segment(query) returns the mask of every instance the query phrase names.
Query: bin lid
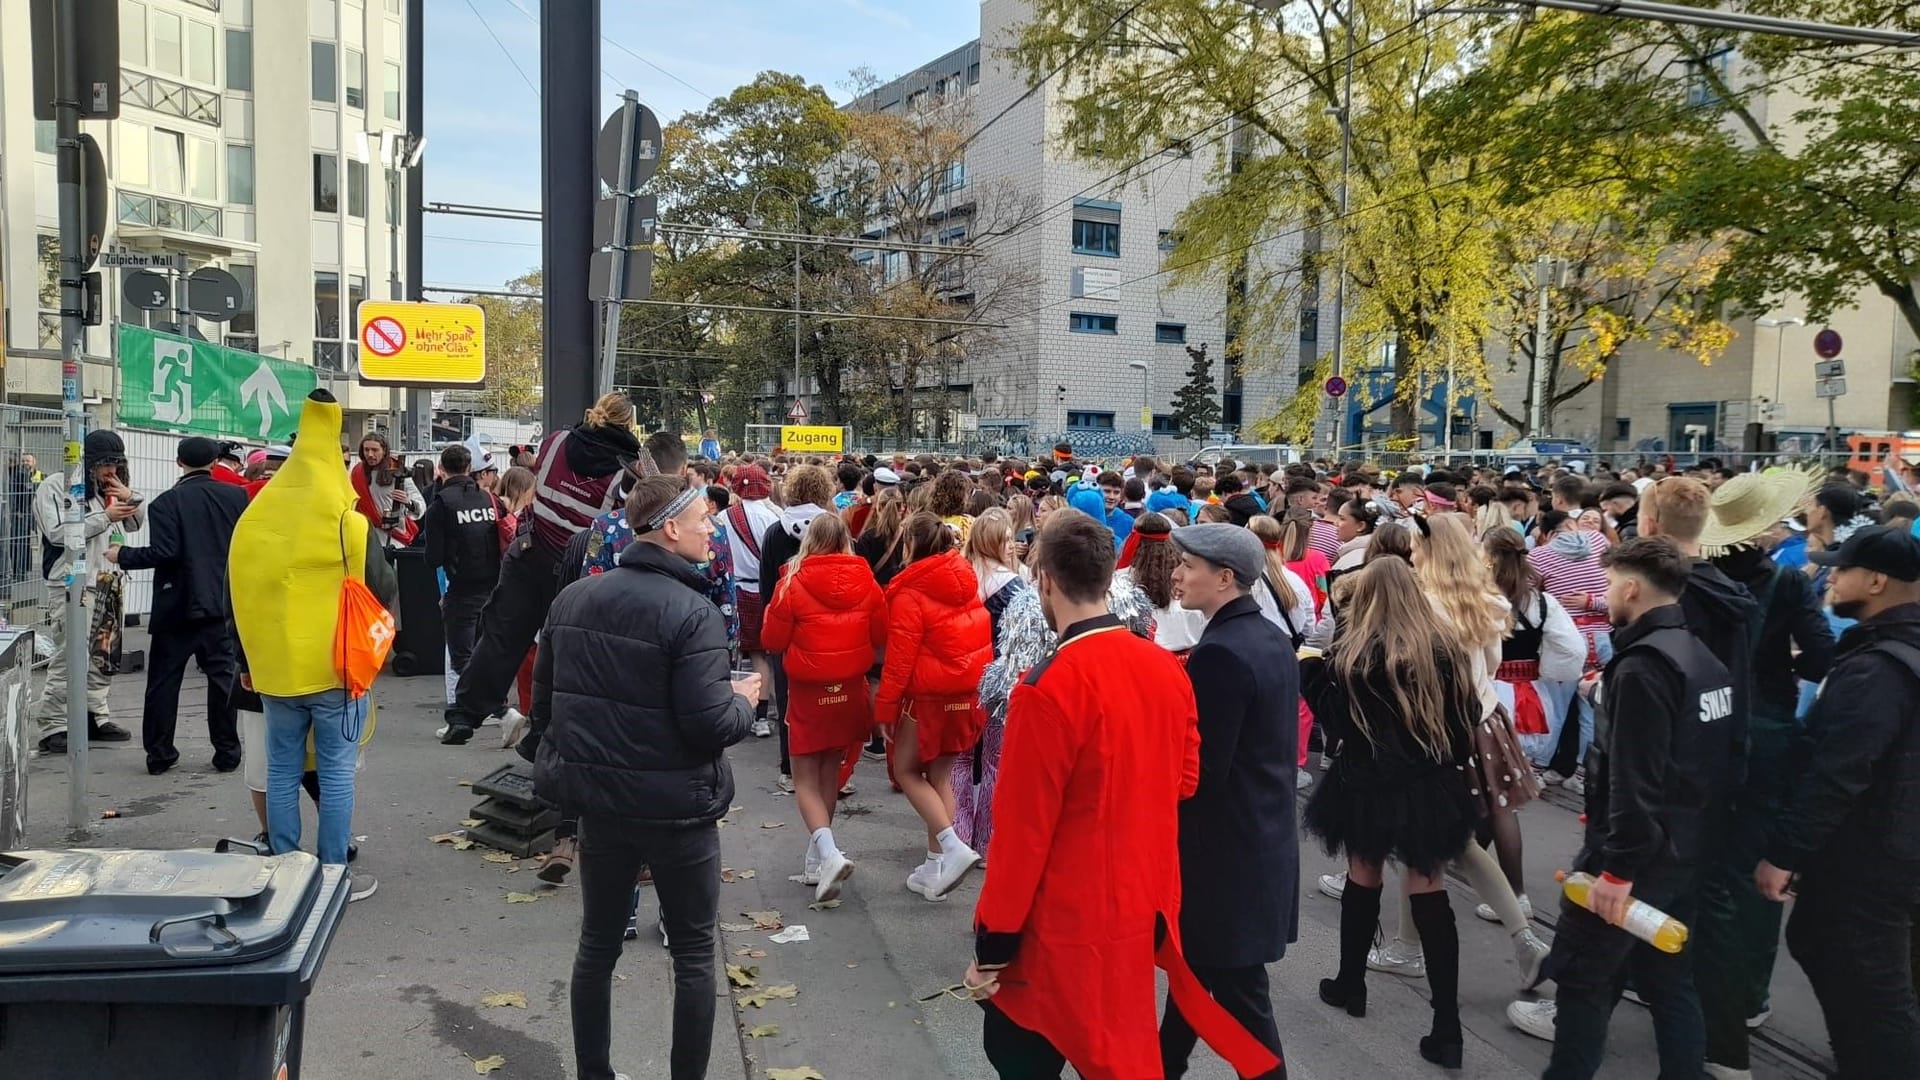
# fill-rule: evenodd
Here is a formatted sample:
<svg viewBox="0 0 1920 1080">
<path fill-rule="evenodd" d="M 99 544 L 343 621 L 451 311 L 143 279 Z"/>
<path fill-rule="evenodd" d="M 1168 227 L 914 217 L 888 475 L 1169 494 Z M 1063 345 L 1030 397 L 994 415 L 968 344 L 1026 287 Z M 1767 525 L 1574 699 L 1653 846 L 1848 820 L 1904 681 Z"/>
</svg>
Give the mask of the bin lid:
<svg viewBox="0 0 1920 1080">
<path fill-rule="evenodd" d="M 0 977 L 32 973 L 228 964 L 253 961 L 286 950 L 306 917 L 320 886 L 320 863 L 306 852 L 275 856 L 200 850 L 34 850 L 0 854 Z"/>
</svg>

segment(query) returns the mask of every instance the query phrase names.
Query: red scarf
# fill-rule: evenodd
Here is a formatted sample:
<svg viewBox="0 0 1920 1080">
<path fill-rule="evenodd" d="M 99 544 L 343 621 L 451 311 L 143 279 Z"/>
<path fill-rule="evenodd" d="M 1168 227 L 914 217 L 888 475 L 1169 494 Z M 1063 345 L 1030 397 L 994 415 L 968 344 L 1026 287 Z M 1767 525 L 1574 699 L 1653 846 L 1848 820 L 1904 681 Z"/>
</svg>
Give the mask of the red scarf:
<svg viewBox="0 0 1920 1080">
<path fill-rule="evenodd" d="M 350 473 L 352 483 L 358 496 L 356 509 L 371 522 L 375 529 L 390 537 L 402 546 L 410 545 L 418 533 L 418 524 L 403 514 L 399 525 L 388 530 L 385 523 L 385 509 L 374 498 L 363 461 L 354 465 Z M 404 478 L 399 478 L 399 483 L 404 484 Z"/>
</svg>

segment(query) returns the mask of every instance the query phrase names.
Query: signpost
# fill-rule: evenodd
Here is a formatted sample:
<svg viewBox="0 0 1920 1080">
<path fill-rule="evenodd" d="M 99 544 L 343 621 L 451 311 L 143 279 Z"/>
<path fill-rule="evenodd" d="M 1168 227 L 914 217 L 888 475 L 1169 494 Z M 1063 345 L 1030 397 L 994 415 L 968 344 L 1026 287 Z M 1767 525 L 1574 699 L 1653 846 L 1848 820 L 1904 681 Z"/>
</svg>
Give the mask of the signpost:
<svg viewBox="0 0 1920 1080">
<path fill-rule="evenodd" d="M 1342 397 L 1347 393 L 1348 385 L 1345 379 L 1339 376 L 1332 376 L 1325 381 L 1324 388 L 1327 395 L 1336 399 Z"/>
<path fill-rule="evenodd" d="M 809 414 L 805 404 L 801 399 L 795 398 L 787 413 L 787 418 L 797 423 L 804 423 L 808 418 Z"/>
<path fill-rule="evenodd" d="M 788 425 L 780 427 L 780 446 L 782 450 L 812 453 L 843 453 L 845 449 L 845 428 L 826 426 L 800 426 Z"/>
<path fill-rule="evenodd" d="M 1836 418 L 1835 400 L 1846 393 L 1844 362 L 1840 358 L 1843 346 L 1842 336 L 1830 327 L 1819 331 L 1814 340 L 1815 353 L 1829 363 L 1815 365 L 1816 382 L 1815 387 L 1816 397 L 1827 401 L 1828 421 L 1826 433 L 1826 448 L 1829 453 L 1839 453 L 1839 436 Z"/>
<path fill-rule="evenodd" d="M 296 429 L 299 404 L 317 385 L 316 371 L 309 366 L 123 324 L 119 332 L 119 363 L 121 375 L 120 417 L 128 426 L 157 428 L 193 434 L 263 441 L 282 441 Z"/>
<path fill-rule="evenodd" d="M 361 348 L 358 379 L 363 385 L 438 388 L 484 386 L 486 369 L 485 311 L 476 305 L 370 300 L 361 302 L 357 313 Z"/>
<path fill-rule="evenodd" d="M 606 120 L 597 139 L 595 157 L 598 175 L 607 189 L 595 214 L 594 252 L 589 267 L 589 299 L 604 304 L 601 349 L 595 378 L 601 393 L 612 389 L 623 301 L 650 298 L 658 199 L 635 193 L 655 175 L 661 162 L 662 132 L 658 117 L 638 100 L 634 90 L 624 91 L 621 106 Z"/>
</svg>

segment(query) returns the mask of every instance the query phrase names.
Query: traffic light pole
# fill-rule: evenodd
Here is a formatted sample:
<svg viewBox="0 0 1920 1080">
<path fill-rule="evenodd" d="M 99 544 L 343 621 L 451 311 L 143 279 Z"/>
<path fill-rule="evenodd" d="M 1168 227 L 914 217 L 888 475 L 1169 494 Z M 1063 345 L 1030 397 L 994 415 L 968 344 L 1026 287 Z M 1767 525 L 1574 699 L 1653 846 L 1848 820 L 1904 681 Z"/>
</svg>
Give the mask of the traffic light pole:
<svg viewBox="0 0 1920 1080">
<path fill-rule="evenodd" d="M 87 566 L 84 530 L 88 479 L 82 450 L 87 430 L 83 402 L 84 297 L 82 275 L 87 262 L 80 134 L 79 28 L 75 0 L 57 0 L 55 7 L 55 42 L 59 53 L 56 80 L 56 134 L 63 413 L 66 433 L 64 476 L 69 495 L 62 523 L 67 560 L 64 646 L 67 694 L 67 754 L 69 769 L 69 825 L 75 839 L 84 835 L 88 826 L 88 727 L 87 712 L 91 626 L 83 600 L 87 581 L 94 568 Z"/>
</svg>

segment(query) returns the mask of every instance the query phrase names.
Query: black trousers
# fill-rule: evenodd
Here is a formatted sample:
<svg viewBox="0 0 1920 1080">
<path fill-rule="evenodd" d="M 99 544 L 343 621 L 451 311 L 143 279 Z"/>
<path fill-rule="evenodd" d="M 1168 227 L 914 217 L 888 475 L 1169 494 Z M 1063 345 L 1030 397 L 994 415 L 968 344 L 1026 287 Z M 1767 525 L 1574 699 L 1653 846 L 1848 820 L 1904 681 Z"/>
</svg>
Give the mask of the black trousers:
<svg viewBox="0 0 1920 1080">
<path fill-rule="evenodd" d="M 983 1045 L 986 1057 L 1001 1080 L 1058 1080 L 1067 1064 L 1065 1056 L 1044 1036 L 1018 1025 L 990 1001 L 980 1002 L 984 1013 L 983 1028 Z"/>
<path fill-rule="evenodd" d="M 1268 974 L 1265 965 L 1231 968 L 1191 967 L 1195 977 L 1214 999 L 1255 1038 L 1285 1061 L 1271 1001 Z M 1197 1035 L 1170 996 L 1167 1001 L 1160 1031 L 1161 1058 L 1167 1080 L 1176 1080 L 1185 1075 L 1191 1054 L 1197 1042 Z"/>
<path fill-rule="evenodd" d="M 208 735 L 213 745 L 215 762 L 222 765 L 237 764 L 242 758 L 236 715 L 231 696 L 237 669 L 237 652 L 233 631 L 226 619 L 210 619 L 154 628 L 150 646 L 143 709 L 142 738 L 149 765 L 172 765 L 179 757 L 174 745 L 180 691 L 188 661 L 196 659 L 207 680 Z"/>
<path fill-rule="evenodd" d="M 1609 1021 L 1629 977 L 1651 1012 L 1662 1080 L 1698 1080 L 1704 1069 L 1705 1034 L 1702 1010 L 1693 982 L 1693 950 L 1667 954 L 1612 926 L 1563 896 L 1556 938 L 1542 972 L 1557 983 L 1557 1007 L 1554 1046 L 1542 1080 L 1589 1080 L 1601 1069 Z M 1645 875 L 1635 884 L 1634 896 L 1684 922 L 1692 924 L 1698 885 L 1696 873 L 1691 868 Z"/>
<path fill-rule="evenodd" d="M 571 978 L 571 1019 L 579 1080 L 614 1080 L 610 1051 L 612 1025 L 611 986 L 633 902 L 634 886 L 641 868 L 650 864 L 668 938 L 674 978 L 669 1080 L 704 1080 L 709 1064 L 716 1004 L 716 931 L 721 862 L 717 823 L 685 828 L 662 828 L 619 819 L 585 817 L 580 823 L 579 870 L 583 920 Z"/>
<path fill-rule="evenodd" d="M 501 711 L 521 665 L 557 593 L 557 554 L 537 546 L 532 536 L 516 538 L 502 561 L 500 578 L 480 612 L 478 638 L 456 685 L 455 702 L 445 710 L 448 725 L 477 729 L 485 718 Z"/>
<path fill-rule="evenodd" d="M 1890 1080 L 1920 1076 L 1920 1011 L 1910 966 L 1916 918 L 1920 916 L 1920 883 L 1884 879 L 1865 866 L 1850 872 L 1811 872 L 1800 880 L 1797 900 L 1786 931 L 1787 948 L 1806 973 L 1825 1016 L 1837 1066 L 1837 1080 Z"/>
<path fill-rule="evenodd" d="M 788 701 L 788 681 L 784 668 L 784 654 L 767 654 L 773 677 L 772 698 L 779 718 L 775 723 L 779 744 L 779 767 L 781 776 L 791 776 L 792 771 L 789 744 L 789 734 L 786 721 Z"/>
<path fill-rule="evenodd" d="M 457 676 L 465 671 L 469 665 L 479 635 L 481 614 L 489 598 L 489 592 L 484 590 L 451 590 L 442 597 L 441 606 L 444 636 L 452 668 Z"/>
</svg>

